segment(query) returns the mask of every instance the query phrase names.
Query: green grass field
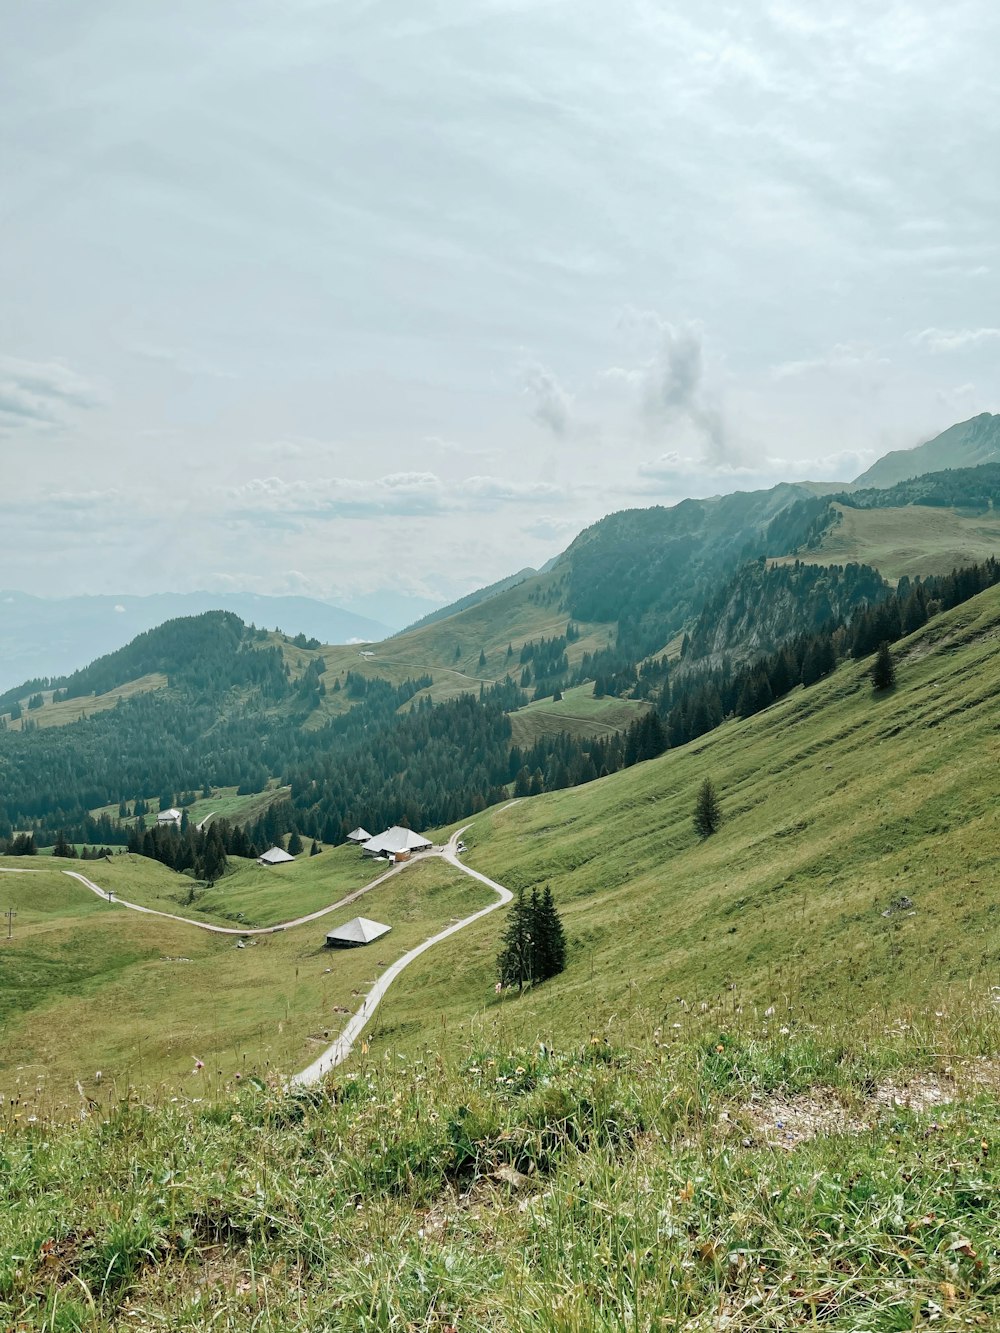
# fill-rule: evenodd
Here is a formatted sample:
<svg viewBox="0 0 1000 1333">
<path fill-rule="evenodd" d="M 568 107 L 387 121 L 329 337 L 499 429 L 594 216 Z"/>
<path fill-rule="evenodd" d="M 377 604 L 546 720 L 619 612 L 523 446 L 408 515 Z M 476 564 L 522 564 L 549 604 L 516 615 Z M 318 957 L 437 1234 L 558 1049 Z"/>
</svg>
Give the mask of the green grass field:
<svg viewBox="0 0 1000 1333">
<path fill-rule="evenodd" d="M 253 927 L 273 925 L 320 909 L 359 888 L 386 870 L 386 863 L 363 857 L 355 846 L 343 845 L 314 857 L 304 854 L 293 863 L 266 867 L 234 857 L 230 858 L 230 871 L 210 889 L 145 857 L 117 853 L 110 861 L 81 863 L 63 862 L 65 868 L 79 870 L 103 889 L 139 905 L 220 924 Z"/>
<path fill-rule="evenodd" d="M 608 697 L 595 700 L 593 681 L 565 690 L 561 701 L 555 703 L 551 698 L 535 701 L 511 715 L 514 743 L 524 748 L 530 746 L 542 736 L 565 732 L 579 737 L 609 735 L 625 729 L 649 707 L 645 702 Z"/>
<path fill-rule="evenodd" d="M 970 516 L 957 510 L 915 506 L 893 509 L 861 510 L 835 504 L 843 519 L 825 534 L 817 548 L 782 558 L 774 563 L 788 563 L 795 559 L 822 565 L 856 562 L 874 566 L 888 579 L 897 580 L 904 575 L 945 575 L 955 568 L 982 561 L 1000 550 L 1000 516 L 989 514 Z"/>
<path fill-rule="evenodd" d="M 256 938 L 240 949 L 233 937 L 219 937 L 184 924 L 148 917 L 103 902 L 48 863 L 42 875 L 0 875 L 0 892 L 15 911 L 13 939 L 0 938 L 0 1011 L 4 1038 L 0 1055 L 0 1090 L 34 1109 L 66 1115 L 81 1105 L 76 1081 L 94 1098 L 94 1072 L 102 1070 L 100 1086 L 112 1098 L 133 1085 L 163 1095 L 208 1093 L 221 1079 L 252 1070 L 291 1073 L 310 1062 L 335 1036 L 382 968 L 434 932 L 493 900 L 492 892 L 437 860 L 411 867 L 356 903 L 297 929 Z M 393 933 L 365 949 L 326 950 L 325 932 L 361 913 L 391 925 Z M 206 1066 L 197 1076 L 191 1073 L 196 1057 Z"/>
</svg>

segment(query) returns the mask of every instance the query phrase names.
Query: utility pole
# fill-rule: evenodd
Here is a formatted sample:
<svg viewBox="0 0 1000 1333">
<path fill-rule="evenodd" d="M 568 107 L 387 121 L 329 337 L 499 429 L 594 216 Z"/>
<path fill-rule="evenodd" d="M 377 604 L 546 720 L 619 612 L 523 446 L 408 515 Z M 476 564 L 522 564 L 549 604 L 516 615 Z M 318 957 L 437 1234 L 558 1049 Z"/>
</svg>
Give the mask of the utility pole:
<svg viewBox="0 0 1000 1333">
<path fill-rule="evenodd" d="M 14 909 L 8 909 L 4 914 L 7 919 L 8 926 L 7 931 L 7 938 L 12 939 L 12 930 L 13 920 L 17 914 Z"/>
</svg>

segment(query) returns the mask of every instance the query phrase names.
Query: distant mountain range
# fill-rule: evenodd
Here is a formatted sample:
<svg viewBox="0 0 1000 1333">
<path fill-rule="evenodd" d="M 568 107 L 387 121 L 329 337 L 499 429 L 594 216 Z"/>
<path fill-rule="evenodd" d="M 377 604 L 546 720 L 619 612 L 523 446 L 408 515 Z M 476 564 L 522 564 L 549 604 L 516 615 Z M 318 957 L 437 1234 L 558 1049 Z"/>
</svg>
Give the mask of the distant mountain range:
<svg viewBox="0 0 1000 1333">
<path fill-rule="evenodd" d="M 307 597 L 264 596 L 247 593 L 165 593 L 142 596 L 82 596 L 48 599 L 13 591 L 0 591 L 0 692 L 28 678 L 63 675 L 128 643 L 138 634 L 175 617 L 196 615 L 209 610 L 230 610 L 248 623 L 293 634 L 301 633 L 328 643 L 380 640 L 392 633 L 394 627 Z"/>
<path fill-rule="evenodd" d="M 953 426 L 918 447 L 888 453 L 851 484 L 782 484 L 767 492 L 685 501 L 668 509 L 657 507 L 611 515 L 579 535 L 567 550 L 537 571 L 527 568 L 441 608 L 426 599 L 386 592 L 369 599 L 382 620 L 306 597 L 269 596 L 246 593 L 164 593 L 145 596 L 83 596 L 53 599 L 0 591 L 0 692 L 33 677 L 63 675 L 129 642 L 133 637 L 170 619 L 215 610 L 232 611 L 244 621 L 333 644 L 385 640 L 406 625 L 414 632 L 495 603 L 500 617 L 513 596 L 560 601 L 567 613 L 584 620 L 621 622 L 626 638 L 638 634 L 632 648 L 650 631 L 671 633 L 699 613 L 703 579 L 717 577 L 742 549 L 758 551 L 770 521 L 804 525 L 802 532 L 780 533 L 782 550 L 806 539 L 805 526 L 826 507 L 819 503 L 814 513 L 792 508 L 799 501 L 817 500 L 833 492 L 892 487 L 924 474 L 1000 462 L 1000 415 L 985 413 Z M 554 573 L 562 591 L 556 596 L 544 577 Z M 503 631 L 516 637 L 515 623 Z"/>
<path fill-rule="evenodd" d="M 930 440 L 914 448 L 890 452 L 881 458 L 867 471 L 856 479 L 854 485 L 863 488 L 886 488 L 918 476 L 947 469 L 971 467 L 1000 460 L 1000 415 L 984 413 L 954 425 Z"/>
</svg>

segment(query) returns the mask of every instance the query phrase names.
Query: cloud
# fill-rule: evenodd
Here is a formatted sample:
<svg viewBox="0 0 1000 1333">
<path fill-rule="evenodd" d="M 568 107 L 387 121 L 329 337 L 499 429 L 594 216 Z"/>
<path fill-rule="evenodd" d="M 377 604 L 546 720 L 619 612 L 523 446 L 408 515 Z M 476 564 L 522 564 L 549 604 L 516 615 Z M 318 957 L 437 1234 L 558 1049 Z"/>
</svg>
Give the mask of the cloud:
<svg viewBox="0 0 1000 1333">
<path fill-rule="evenodd" d="M 47 426 L 59 423 L 64 417 L 66 408 L 91 409 L 101 404 L 105 398 L 92 383 L 59 362 L 34 362 L 0 354 L 0 424 L 13 425 L 33 424 Z"/>
<path fill-rule="evenodd" d="M 521 374 L 523 392 L 532 398 L 530 416 L 536 423 L 561 438 L 567 435 L 573 423 L 573 399 L 561 385 L 553 372 L 538 362 L 530 362 L 523 367 Z"/>
<path fill-rule="evenodd" d="M 404 472 L 391 474 L 370 482 L 343 478 L 322 478 L 311 481 L 286 481 L 277 477 L 257 478 L 223 492 L 235 510 L 264 516 L 371 517 L 382 515 L 411 516 L 439 513 L 444 506 L 445 490 L 439 478 L 431 473 Z"/>
<path fill-rule="evenodd" d="M 736 490 L 767 489 L 781 482 L 829 481 L 846 483 L 867 469 L 878 455 L 873 448 L 841 451 L 808 459 L 790 459 L 768 456 L 751 463 L 721 462 L 711 466 L 701 457 L 669 451 L 638 466 L 637 473 L 642 480 L 644 494 L 650 485 L 663 494 L 729 493 Z"/>
<path fill-rule="evenodd" d="M 867 346 L 845 343 L 836 345 L 825 355 L 780 363 L 771 368 L 771 379 L 779 381 L 803 376 L 817 372 L 849 372 L 865 367 L 883 366 L 889 364 L 887 359 L 878 355 L 875 350 Z"/>
<path fill-rule="evenodd" d="M 370 481 L 340 478 L 324 478 L 313 481 L 286 481 L 277 477 L 259 478 L 222 492 L 236 513 L 254 514 L 280 521 L 282 517 L 319 518 L 427 517 L 476 509 L 488 510 L 500 504 L 550 503 L 564 494 L 559 487 L 543 482 L 520 482 L 489 476 L 474 476 L 450 483 L 429 472 L 400 472 Z"/>
<path fill-rule="evenodd" d="M 977 347 L 1000 340 L 1000 327 L 984 327 L 976 329 L 950 330 L 937 329 L 932 327 L 909 335 L 909 340 L 916 346 L 932 353 L 949 352 Z"/>
<path fill-rule="evenodd" d="M 513 482 L 488 476 L 474 476 L 467 479 L 459 485 L 459 496 L 473 502 L 492 503 L 506 502 L 523 503 L 549 502 L 563 496 L 564 492 L 557 486 L 542 482 Z"/>
<path fill-rule="evenodd" d="M 604 372 L 604 379 L 623 383 L 638 392 L 640 412 L 648 430 L 658 434 L 685 421 L 694 428 L 709 463 L 719 463 L 732 458 L 736 453 L 720 399 L 707 383 L 703 329 L 700 324 L 692 322 L 675 325 L 663 319 L 655 312 L 627 307 L 619 320 L 619 327 L 647 339 L 651 334 L 655 342 L 654 353 L 635 367 L 615 366 Z"/>
</svg>

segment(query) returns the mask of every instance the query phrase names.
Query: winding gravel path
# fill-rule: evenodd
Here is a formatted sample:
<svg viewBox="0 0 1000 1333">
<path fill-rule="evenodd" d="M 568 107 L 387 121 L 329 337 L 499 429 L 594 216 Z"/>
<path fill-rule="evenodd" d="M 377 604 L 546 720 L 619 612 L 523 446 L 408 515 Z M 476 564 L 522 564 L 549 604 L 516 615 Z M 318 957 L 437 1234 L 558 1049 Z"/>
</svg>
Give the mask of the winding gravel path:
<svg viewBox="0 0 1000 1333">
<path fill-rule="evenodd" d="M 467 866 L 458 859 L 458 845 L 462 836 L 471 825 L 467 824 L 453 834 L 446 845 L 421 854 L 417 859 L 396 866 L 339 901 L 317 911 L 274 926 L 254 928 L 225 927 L 134 904 L 102 889 L 81 872 L 69 870 L 63 871 L 102 899 L 137 912 L 178 922 L 217 934 L 245 936 L 271 934 L 306 924 L 352 903 L 393 876 L 428 858 L 437 857 L 488 887 L 498 896 L 496 901 L 440 931 L 403 955 L 384 972 L 366 995 L 361 1007 L 351 1018 L 340 1036 L 309 1066 L 290 1078 L 289 1087 L 308 1087 L 314 1085 L 349 1057 L 358 1038 L 372 1018 L 388 989 L 404 969 L 430 948 L 510 902 L 513 896 L 509 890 L 487 876 Z M 512 801 L 498 813 L 517 803 Z"/>
<path fill-rule="evenodd" d="M 103 900 L 114 903 L 134 911 L 186 924 L 212 933 L 233 936 L 250 936 L 272 934 L 314 921 L 342 907 L 350 905 L 365 894 L 406 868 L 411 862 L 395 866 L 359 889 L 334 903 L 309 914 L 304 915 L 286 922 L 264 927 L 227 927 L 174 914 L 132 903 L 108 891 L 102 889 L 80 872 L 65 870 L 63 873 L 77 880 Z M 446 855 L 443 850 L 421 853 L 422 857 Z"/>
<path fill-rule="evenodd" d="M 341 1034 L 314 1062 L 289 1080 L 290 1087 L 307 1087 L 317 1084 L 327 1074 L 348 1058 L 359 1036 L 374 1015 L 383 996 L 400 973 L 428 949 L 510 902 L 513 896 L 509 890 L 486 876 L 464 865 L 457 857 L 457 844 L 467 825 L 454 834 L 445 848 L 438 854 L 449 863 L 493 890 L 498 895 L 496 901 L 434 935 L 406 953 L 386 970 L 367 994 L 361 1008 L 354 1014 Z"/>
</svg>

